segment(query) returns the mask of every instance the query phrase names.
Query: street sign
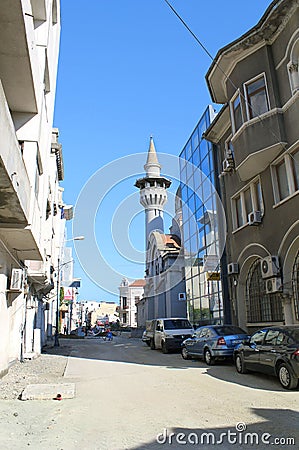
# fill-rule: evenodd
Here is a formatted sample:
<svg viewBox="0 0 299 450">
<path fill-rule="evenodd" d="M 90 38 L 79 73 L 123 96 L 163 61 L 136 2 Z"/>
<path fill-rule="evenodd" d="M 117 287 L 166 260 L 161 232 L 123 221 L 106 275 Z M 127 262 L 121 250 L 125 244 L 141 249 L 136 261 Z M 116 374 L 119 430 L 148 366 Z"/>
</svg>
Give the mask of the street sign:
<svg viewBox="0 0 299 450">
<path fill-rule="evenodd" d="M 220 272 L 207 272 L 206 275 L 207 281 L 220 281 Z"/>
<path fill-rule="evenodd" d="M 73 288 L 68 287 L 64 287 L 64 299 L 65 301 L 69 300 L 73 300 L 74 298 L 73 292 Z"/>
</svg>

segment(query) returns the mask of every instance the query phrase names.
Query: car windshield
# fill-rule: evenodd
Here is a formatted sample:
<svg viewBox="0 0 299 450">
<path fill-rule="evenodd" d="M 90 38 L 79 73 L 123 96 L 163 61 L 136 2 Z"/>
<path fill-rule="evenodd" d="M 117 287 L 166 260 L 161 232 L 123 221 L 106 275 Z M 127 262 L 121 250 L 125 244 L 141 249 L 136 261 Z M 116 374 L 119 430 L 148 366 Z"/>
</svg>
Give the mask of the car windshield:
<svg viewBox="0 0 299 450">
<path fill-rule="evenodd" d="M 299 329 L 295 329 L 293 330 L 289 330 L 289 332 L 291 336 L 294 340 L 294 341 L 298 343 L 299 341 Z"/>
<path fill-rule="evenodd" d="M 238 334 L 247 334 L 245 331 L 238 327 L 234 326 L 220 326 L 214 328 L 215 330 L 218 335 L 226 336 Z"/>
<path fill-rule="evenodd" d="M 165 330 L 180 329 L 188 329 L 192 328 L 192 327 L 191 323 L 187 320 L 181 319 L 169 319 L 164 321 L 164 328 Z"/>
</svg>

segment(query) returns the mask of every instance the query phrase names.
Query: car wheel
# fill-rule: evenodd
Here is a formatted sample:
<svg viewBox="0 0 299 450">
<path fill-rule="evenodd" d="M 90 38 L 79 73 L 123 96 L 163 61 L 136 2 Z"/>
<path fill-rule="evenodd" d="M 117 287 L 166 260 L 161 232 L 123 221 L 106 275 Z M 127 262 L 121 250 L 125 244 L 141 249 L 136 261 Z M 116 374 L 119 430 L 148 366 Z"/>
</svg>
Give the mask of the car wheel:
<svg viewBox="0 0 299 450">
<path fill-rule="evenodd" d="M 169 351 L 168 349 L 165 341 L 162 341 L 161 346 L 163 354 L 167 354 Z"/>
<path fill-rule="evenodd" d="M 285 363 L 283 363 L 279 366 L 278 371 L 278 377 L 281 384 L 283 388 L 288 389 L 294 389 L 297 387 L 298 383 L 298 378 L 294 376 L 291 369 L 289 365 Z"/>
<path fill-rule="evenodd" d="M 150 339 L 150 347 L 153 351 L 155 348 L 155 344 L 153 339 Z"/>
<path fill-rule="evenodd" d="M 183 347 L 181 351 L 182 358 L 186 360 L 190 359 L 190 357 L 186 348 L 187 347 Z"/>
<path fill-rule="evenodd" d="M 206 349 L 204 353 L 204 359 L 207 365 L 213 365 L 215 360 L 211 353 L 209 349 Z"/>
<path fill-rule="evenodd" d="M 243 358 L 241 354 L 237 354 L 235 358 L 235 366 L 238 373 L 242 374 L 247 373 L 247 371 Z"/>
</svg>

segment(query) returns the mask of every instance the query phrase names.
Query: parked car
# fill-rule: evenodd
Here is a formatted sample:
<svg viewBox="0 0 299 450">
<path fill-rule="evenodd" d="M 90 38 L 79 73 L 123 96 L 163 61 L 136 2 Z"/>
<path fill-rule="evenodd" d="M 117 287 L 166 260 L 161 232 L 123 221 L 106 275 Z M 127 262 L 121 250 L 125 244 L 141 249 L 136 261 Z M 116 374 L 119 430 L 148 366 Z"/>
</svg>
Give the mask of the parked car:
<svg viewBox="0 0 299 450">
<path fill-rule="evenodd" d="M 261 372 L 272 375 L 277 376 L 284 389 L 293 389 L 297 387 L 299 376 L 299 326 L 283 326 L 277 327 L 273 326 L 259 330 L 251 336 L 251 338 L 237 347 L 234 352 L 234 357 L 236 368 L 239 373 L 245 373 L 249 370 Z"/>
<path fill-rule="evenodd" d="M 142 341 L 146 343 L 149 347 L 150 345 L 150 338 L 147 333 L 147 330 L 144 330 L 142 336 Z"/>
<path fill-rule="evenodd" d="M 211 365 L 215 362 L 216 359 L 232 358 L 234 350 L 234 348 L 244 340 L 249 338 L 248 334 L 242 329 L 236 326 L 230 325 L 211 325 L 207 326 L 203 326 L 196 329 L 192 337 L 183 341 L 182 345 L 181 354 L 184 359 L 197 358 L 201 358 L 205 360 L 206 364 Z"/>
<path fill-rule="evenodd" d="M 160 318 L 154 319 L 150 321 L 146 321 L 146 332 L 143 339 L 149 339 L 149 344 L 152 349 L 161 349 L 163 353 L 167 353 L 171 350 L 180 350 L 182 341 L 188 337 L 191 337 L 194 332 L 194 329 L 188 319 L 184 318 L 177 317 L 175 318 Z"/>
</svg>

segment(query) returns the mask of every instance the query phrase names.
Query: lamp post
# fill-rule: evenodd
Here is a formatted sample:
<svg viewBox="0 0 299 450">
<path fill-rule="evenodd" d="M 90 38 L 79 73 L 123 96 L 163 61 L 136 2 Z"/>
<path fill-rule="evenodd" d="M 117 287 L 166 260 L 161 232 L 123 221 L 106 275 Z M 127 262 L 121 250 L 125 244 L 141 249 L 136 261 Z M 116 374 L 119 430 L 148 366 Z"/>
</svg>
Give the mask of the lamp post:
<svg viewBox="0 0 299 450">
<path fill-rule="evenodd" d="M 54 345 L 55 347 L 60 345 L 59 342 L 59 337 L 58 339 L 59 333 L 58 329 L 59 327 L 59 315 L 60 309 L 59 311 L 60 303 L 60 271 L 62 266 L 60 264 L 60 256 L 58 257 L 57 274 L 57 296 L 56 301 L 57 299 L 56 310 L 56 327 L 54 339 Z M 67 240 L 63 243 L 76 240 L 84 240 L 84 236 L 78 236 Z"/>
</svg>

